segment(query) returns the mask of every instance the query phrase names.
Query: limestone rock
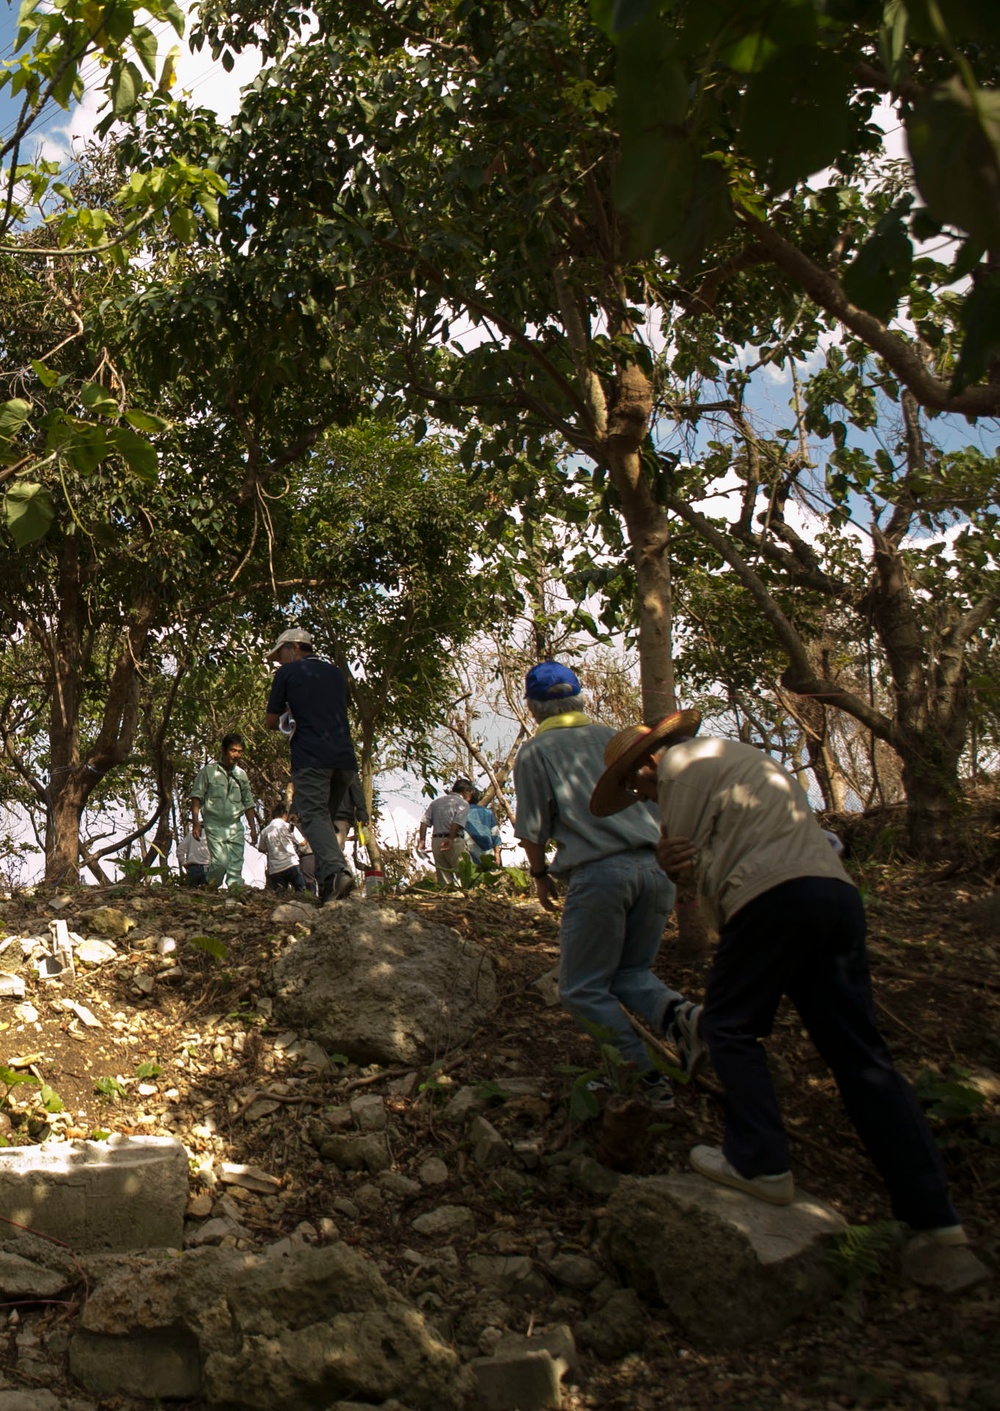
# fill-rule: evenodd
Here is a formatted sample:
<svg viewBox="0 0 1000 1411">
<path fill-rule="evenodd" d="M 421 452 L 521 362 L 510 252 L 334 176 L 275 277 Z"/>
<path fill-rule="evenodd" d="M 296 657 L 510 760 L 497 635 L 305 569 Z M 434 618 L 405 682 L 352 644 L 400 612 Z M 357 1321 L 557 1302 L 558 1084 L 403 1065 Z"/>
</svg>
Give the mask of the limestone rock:
<svg viewBox="0 0 1000 1411">
<path fill-rule="evenodd" d="M 74 948 L 75 955 L 77 962 L 89 967 L 97 967 L 117 958 L 118 951 L 107 941 L 92 937 L 80 941 Z"/>
<path fill-rule="evenodd" d="M 5 1301 L 27 1301 L 54 1298 L 66 1290 L 73 1281 L 71 1277 L 52 1269 L 46 1268 L 16 1253 L 0 1251 L 0 1296 Z"/>
<path fill-rule="evenodd" d="M 742 1193 L 687 1174 L 662 1177 L 623 1179 L 609 1202 L 603 1237 L 611 1258 L 643 1297 L 666 1305 L 694 1340 L 716 1346 L 741 1346 L 779 1333 L 792 1321 L 826 1302 L 837 1290 L 826 1259 L 828 1243 L 847 1227 L 841 1216 L 824 1203 L 800 1191 L 793 1206 L 773 1207 Z"/>
<path fill-rule="evenodd" d="M 446 1205 L 421 1215 L 412 1221 L 412 1226 L 417 1232 L 429 1237 L 437 1238 L 455 1234 L 474 1234 L 477 1227 L 475 1215 L 469 1207 L 458 1205 Z"/>
<path fill-rule="evenodd" d="M 967 1246 L 950 1246 L 923 1242 L 918 1235 L 903 1247 L 901 1258 L 902 1271 L 912 1281 L 924 1287 L 936 1289 L 948 1294 L 958 1293 L 988 1280 L 990 1276 L 989 1270 Z"/>
<path fill-rule="evenodd" d="M 370 1133 L 353 1136 L 326 1130 L 321 1122 L 315 1121 L 309 1124 L 309 1136 L 321 1156 L 343 1170 L 366 1170 L 373 1174 L 388 1170 L 393 1163 L 384 1135 L 376 1133 Z"/>
<path fill-rule="evenodd" d="M 562 1359 L 571 1371 L 579 1366 L 579 1358 L 572 1330 L 567 1324 L 555 1324 L 548 1327 L 535 1327 L 530 1335 L 509 1332 L 500 1336 L 493 1351 L 493 1356 L 500 1357 L 516 1352 L 546 1350 L 553 1359 Z"/>
<path fill-rule="evenodd" d="M 488 1104 L 488 1098 L 472 1086 L 462 1086 L 457 1090 L 444 1107 L 442 1114 L 444 1120 L 458 1124 L 463 1124 L 477 1114 L 485 1110 Z"/>
<path fill-rule="evenodd" d="M 100 937 L 113 938 L 125 937 L 136 926 L 137 922 L 118 909 L 107 905 L 82 914 L 81 920 L 91 932 Z"/>
<path fill-rule="evenodd" d="M 575 1327 L 577 1340 L 604 1361 L 614 1361 L 642 1348 L 645 1339 L 644 1314 L 641 1302 L 634 1289 L 617 1289 L 601 1308 Z"/>
<path fill-rule="evenodd" d="M 566 1253 L 553 1256 L 548 1262 L 548 1270 L 557 1283 L 583 1291 L 588 1291 L 596 1287 L 604 1276 L 604 1270 L 592 1259 L 583 1255 Z"/>
<path fill-rule="evenodd" d="M 388 1119 L 384 1099 L 376 1094 L 364 1094 L 353 1099 L 350 1103 L 350 1111 L 361 1132 L 375 1132 L 384 1130 Z"/>
<path fill-rule="evenodd" d="M 620 1174 L 603 1165 L 592 1157 L 584 1155 L 575 1155 L 570 1161 L 567 1168 L 570 1180 L 575 1187 L 585 1194 L 600 1199 L 605 1199 L 612 1195 L 622 1179 Z"/>
<path fill-rule="evenodd" d="M 316 912 L 312 933 L 288 946 L 275 966 L 275 1012 L 281 1021 L 307 1032 L 330 1052 L 338 1052 L 359 1063 L 411 1064 L 467 1038 L 492 1008 L 497 997 L 494 967 L 485 952 L 448 927 L 388 908 L 348 903 Z"/>
<path fill-rule="evenodd" d="M 168 1261 L 133 1260 L 106 1267 L 85 1308 L 70 1346 L 70 1370 L 94 1395 L 202 1399 L 205 1405 L 223 1411 L 297 1411 L 306 1406 L 333 1406 L 339 1401 L 384 1405 L 402 1395 L 415 1411 L 459 1411 L 471 1388 L 471 1377 L 414 1307 L 387 1286 L 373 1264 L 342 1243 L 316 1248 L 289 1242 L 288 1253 L 274 1258 L 206 1248 Z"/>
<path fill-rule="evenodd" d="M 492 1125 L 482 1116 L 476 1116 L 470 1126 L 469 1135 L 474 1145 L 473 1150 L 474 1159 L 479 1168 L 487 1169 L 508 1164 L 512 1153 L 507 1143 Z"/>
<path fill-rule="evenodd" d="M 567 1366 L 544 1350 L 516 1352 L 502 1356 L 476 1359 L 471 1365 L 476 1378 L 478 1395 L 477 1405 L 485 1411 L 541 1411 L 545 1408 L 559 1408 L 561 1404 L 560 1379 Z"/>
<path fill-rule="evenodd" d="M 315 907 L 303 902 L 286 902 L 276 906 L 271 915 L 271 920 L 277 924 L 294 926 L 298 923 L 310 924 L 316 919 L 317 911 Z"/>
<path fill-rule="evenodd" d="M 0 1391 L 0 1411 L 60 1411 L 61 1404 L 58 1398 L 50 1391 L 41 1389 L 30 1391 L 11 1388 Z"/>
<path fill-rule="evenodd" d="M 545 1278 L 531 1259 L 525 1256 L 479 1255 L 469 1256 L 468 1269 L 479 1286 L 502 1295 L 513 1295 L 536 1299 L 547 1295 L 548 1287 Z"/>
<path fill-rule="evenodd" d="M 400 1172 L 389 1170 L 379 1174 L 378 1178 L 379 1186 L 390 1195 L 397 1199 L 402 1200 L 409 1199 L 421 1193 L 421 1186 L 418 1182 Z"/>
</svg>

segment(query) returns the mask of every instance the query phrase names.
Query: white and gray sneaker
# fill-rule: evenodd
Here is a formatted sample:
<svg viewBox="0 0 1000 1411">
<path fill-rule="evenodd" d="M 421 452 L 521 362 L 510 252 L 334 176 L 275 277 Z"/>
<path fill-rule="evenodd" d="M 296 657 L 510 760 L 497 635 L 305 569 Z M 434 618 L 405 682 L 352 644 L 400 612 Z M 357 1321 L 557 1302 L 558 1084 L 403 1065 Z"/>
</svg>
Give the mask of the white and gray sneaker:
<svg viewBox="0 0 1000 1411">
<path fill-rule="evenodd" d="M 775 1205 L 788 1205 L 794 1202 L 794 1183 L 791 1171 L 746 1178 L 730 1164 L 721 1149 L 700 1145 L 691 1150 L 689 1158 L 693 1169 L 699 1174 L 714 1182 L 733 1188 L 764 1202 Z"/>
<path fill-rule="evenodd" d="M 675 1106 L 675 1098 L 672 1084 L 667 1076 L 654 1071 L 643 1076 L 638 1086 L 638 1091 L 655 1114 L 673 1110 Z"/>
<path fill-rule="evenodd" d="M 704 1006 L 691 1001 L 683 1001 L 677 1005 L 667 1032 L 677 1051 L 680 1068 L 689 1078 L 693 1077 L 701 1070 L 708 1058 L 708 1047 L 700 1034 L 700 1023 Z"/>
</svg>

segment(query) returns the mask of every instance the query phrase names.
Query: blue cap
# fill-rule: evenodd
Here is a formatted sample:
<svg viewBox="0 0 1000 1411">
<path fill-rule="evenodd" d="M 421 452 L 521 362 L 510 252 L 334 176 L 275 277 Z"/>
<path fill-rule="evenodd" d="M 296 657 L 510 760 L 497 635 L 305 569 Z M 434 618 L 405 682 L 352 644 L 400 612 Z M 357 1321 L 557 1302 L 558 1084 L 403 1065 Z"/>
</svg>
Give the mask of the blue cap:
<svg viewBox="0 0 1000 1411">
<path fill-rule="evenodd" d="M 554 661 L 545 661 L 533 667 L 526 675 L 525 695 L 527 699 L 546 701 L 577 695 L 581 690 L 580 682 L 575 674 L 568 668 Z"/>
</svg>

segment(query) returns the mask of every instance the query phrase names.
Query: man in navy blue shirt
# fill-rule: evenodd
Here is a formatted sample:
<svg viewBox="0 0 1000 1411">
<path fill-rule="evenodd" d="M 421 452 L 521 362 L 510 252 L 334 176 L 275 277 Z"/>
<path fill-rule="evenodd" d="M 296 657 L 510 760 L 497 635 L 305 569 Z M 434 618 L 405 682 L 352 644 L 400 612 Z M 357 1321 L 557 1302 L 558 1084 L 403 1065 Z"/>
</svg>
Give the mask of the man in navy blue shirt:
<svg viewBox="0 0 1000 1411">
<path fill-rule="evenodd" d="M 348 721 L 346 680 L 338 667 L 313 655 L 312 635 L 300 628 L 291 628 L 282 633 L 267 659 L 278 663 L 267 704 L 265 723 L 268 729 L 281 729 L 290 737 L 292 785 L 301 826 L 314 853 L 320 904 L 347 896 L 356 884 L 337 839 L 335 816 L 357 767 Z"/>
</svg>

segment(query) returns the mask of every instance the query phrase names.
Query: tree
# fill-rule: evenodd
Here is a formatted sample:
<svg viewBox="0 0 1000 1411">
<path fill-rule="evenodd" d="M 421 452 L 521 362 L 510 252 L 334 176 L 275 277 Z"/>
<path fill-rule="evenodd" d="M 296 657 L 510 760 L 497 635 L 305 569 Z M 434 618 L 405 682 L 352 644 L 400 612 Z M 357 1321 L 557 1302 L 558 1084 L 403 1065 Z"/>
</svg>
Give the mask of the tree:
<svg viewBox="0 0 1000 1411">
<path fill-rule="evenodd" d="M 285 612 L 296 621 L 310 623 L 327 653 L 345 670 L 361 776 L 371 810 L 373 774 L 421 757 L 429 734 L 455 694 L 456 664 L 472 635 L 493 623 L 507 606 L 472 509 L 468 483 L 442 445 L 428 436 L 419 445 L 384 422 L 371 419 L 352 428 L 329 432 L 273 505 L 275 586 Z"/>
<path fill-rule="evenodd" d="M 827 317 L 873 352 L 922 407 L 983 417 L 1000 414 L 1000 99 L 994 86 L 1000 54 L 994 6 L 987 0 L 857 0 L 853 3 L 787 0 L 596 1 L 593 10 L 618 48 L 617 88 L 623 152 L 617 190 L 620 209 L 630 218 L 635 248 L 660 251 L 682 264 L 691 305 L 709 306 L 747 270 L 767 266 L 775 283 L 800 291 Z M 893 202 L 876 222 L 859 221 L 844 193 L 884 144 L 872 110 L 884 97 L 906 133 L 911 167 Z M 931 284 L 914 278 L 921 243 L 945 235 L 953 241 L 954 260 Z M 912 334 L 891 325 L 901 306 L 915 325 Z M 928 303 L 958 281 L 960 290 L 930 311 Z M 817 191 L 806 182 L 830 167 Z"/>
<path fill-rule="evenodd" d="M 599 494 L 610 479 L 610 497 L 626 525 L 636 584 L 634 604 L 646 715 L 659 716 L 673 704 L 667 523 L 643 455 L 654 405 L 656 324 L 671 301 L 662 268 L 630 260 L 612 196 L 618 139 L 609 121 L 613 52 L 603 35 L 575 8 L 508 2 L 458 7 L 436 0 L 408 8 L 322 5 L 316 30 L 302 37 L 280 12 L 202 11 L 216 54 L 263 26 L 275 61 L 245 103 L 220 162 L 231 192 L 221 208 L 221 249 L 255 284 L 243 305 L 254 311 L 269 301 L 288 312 L 287 347 L 303 349 L 339 322 L 353 345 L 359 321 L 378 363 L 377 374 L 402 413 L 433 417 L 460 430 L 465 465 L 506 470 L 517 457 L 544 466 L 552 439 L 590 460 Z"/>
<path fill-rule="evenodd" d="M 768 626 L 771 641 L 786 659 L 780 684 L 806 702 L 842 710 L 891 747 L 901 762 L 911 844 L 921 855 L 942 855 L 950 845 L 960 762 L 967 740 L 970 706 L 966 655 L 992 625 L 1000 608 L 1000 546 L 997 539 L 1000 457 L 988 458 L 973 447 L 943 454 L 928 442 L 915 397 L 902 391 L 896 439 L 882 434 L 877 450 L 848 444 L 847 426 L 877 430 L 885 411 L 877 389 L 833 347 L 828 353 L 828 369 L 805 388 L 812 429 L 832 431 L 827 411 L 835 395 L 848 415 L 838 425 L 823 484 L 812 475 L 811 459 L 800 451 L 797 428 L 769 440 L 756 436 L 745 414 L 734 415 L 740 454 L 719 442 L 696 480 L 668 497 L 672 510 L 717 553 Z M 873 636 L 878 644 L 884 691 L 864 693 L 835 663 L 843 654 L 820 649 L 835 616 L 842 620 L 842 639 L 860 643 Z M 734 468 L 743 482 L 738 513 L 723 523 L 693 506 L 708 479 Z M 790 513 L 797 497 L 811 508 L 817 533 L 805 534 Z M 844 526 L 863 517 L 863 533 L 843 534 Z"/>
<path fill-rule="evenodd" d="M 130 288 L 130 276 L 85 259 L 52 267 L 39 257 L 6 265 L 11 295 L 0 316 L 0 372 L 26 392 L 18 403 L 16 434 L 27 460 L 46 469 L 47 483 L 20 480 L 8 493 L 8 533 L 0 551 L 0 598 L 18 650 L 30 652 L 34 701 L 12 692 L 3 709 L 5 752 L 26 788 L 45 810 L 46 880 L 76 880 L 79 865 L 81 820 L 91 798 L 100 797 L 106 781 L 132 756 L 139 722 L 141 676 L 159 633 L 184 616 L 201 612 L 219 591 L 216 581 L 246 559 L 252 508 L 231 507 L 232 459 L 219 454 L 199 460 L 198 427 L 170 429 L 165 419 L 131 410 L 131 396 L 144 390 L 131 365 L 129 331 L 114 317 L 114 296 Z M 23 751 L 17 721 L 35 719 L 42 732 L 33 753 Z M 10 401 L 0 425 L 12 435 Z M 159 455 L 148 439 L 152 433 L 160 443 Z M 88 849 L 87 865 L 98 860 Z"/>
<path fill-rule="evenodd" d="M 152 25 L 167 24 L 183 34 L 184 16 L 173 0 L 113 0 L 107 4 L 70 0 L 51 7 L 39 0 L 26 0 L 21 4 L 11 57 L 0 68 L 0 89 L 22 100 L 16 119 L 0 141 L 0 281 L 17 284 L 20 264 L 30 270 L 72 268 L 81 256 L 120 272 L 158 225 L 167 227 L 174 242 L 190 242 L 200 219 L 217 219 L 217 199 L 225 184 L 208 166 L 195 167 L 177 154 L 166 153 L 162 165 L 131 173 L 122 185 L 109 184 L 107 163 L 96 174 L 93 150 L 82 176 L 75 162 L 50 159 L 22 160 L 23 150 L 53 105 L 67 109 L 84 96 L 85 78 L 105 101 L 106 114 L 98 129 L 103 135 L 153 89 L 166 96 L 175 79 L 176 46 L 167 54 L 158 75 L 158 41 Z M 36 380 L 45 391 L 60 384 L 47 360 L 83 331 L 81 309 L 63 287 L 65 332 L 58 342 L 41 346 L 31 364 L 35 378 L 24 377 L 25 393 L 0 405 L 0 478 L 5 483 L 6 524 L 19 547 L 46 533 L 50 520 L 49 485 L 53 462 L 72 455 L 91 460 L 102 445 L 106 454 L 118 454 L 140 475 L 152 452 L 139 433 L 157 428 L 122 396 L 114 410 L 97 386 L 102 376 L 99 358 L 74 407 L 48 408 L 39 423 L 29 424 L 40 408 L 30 393 Z M 37 433 L 44 432 L 44 449 L 38 450 Z"/>
</svg>

